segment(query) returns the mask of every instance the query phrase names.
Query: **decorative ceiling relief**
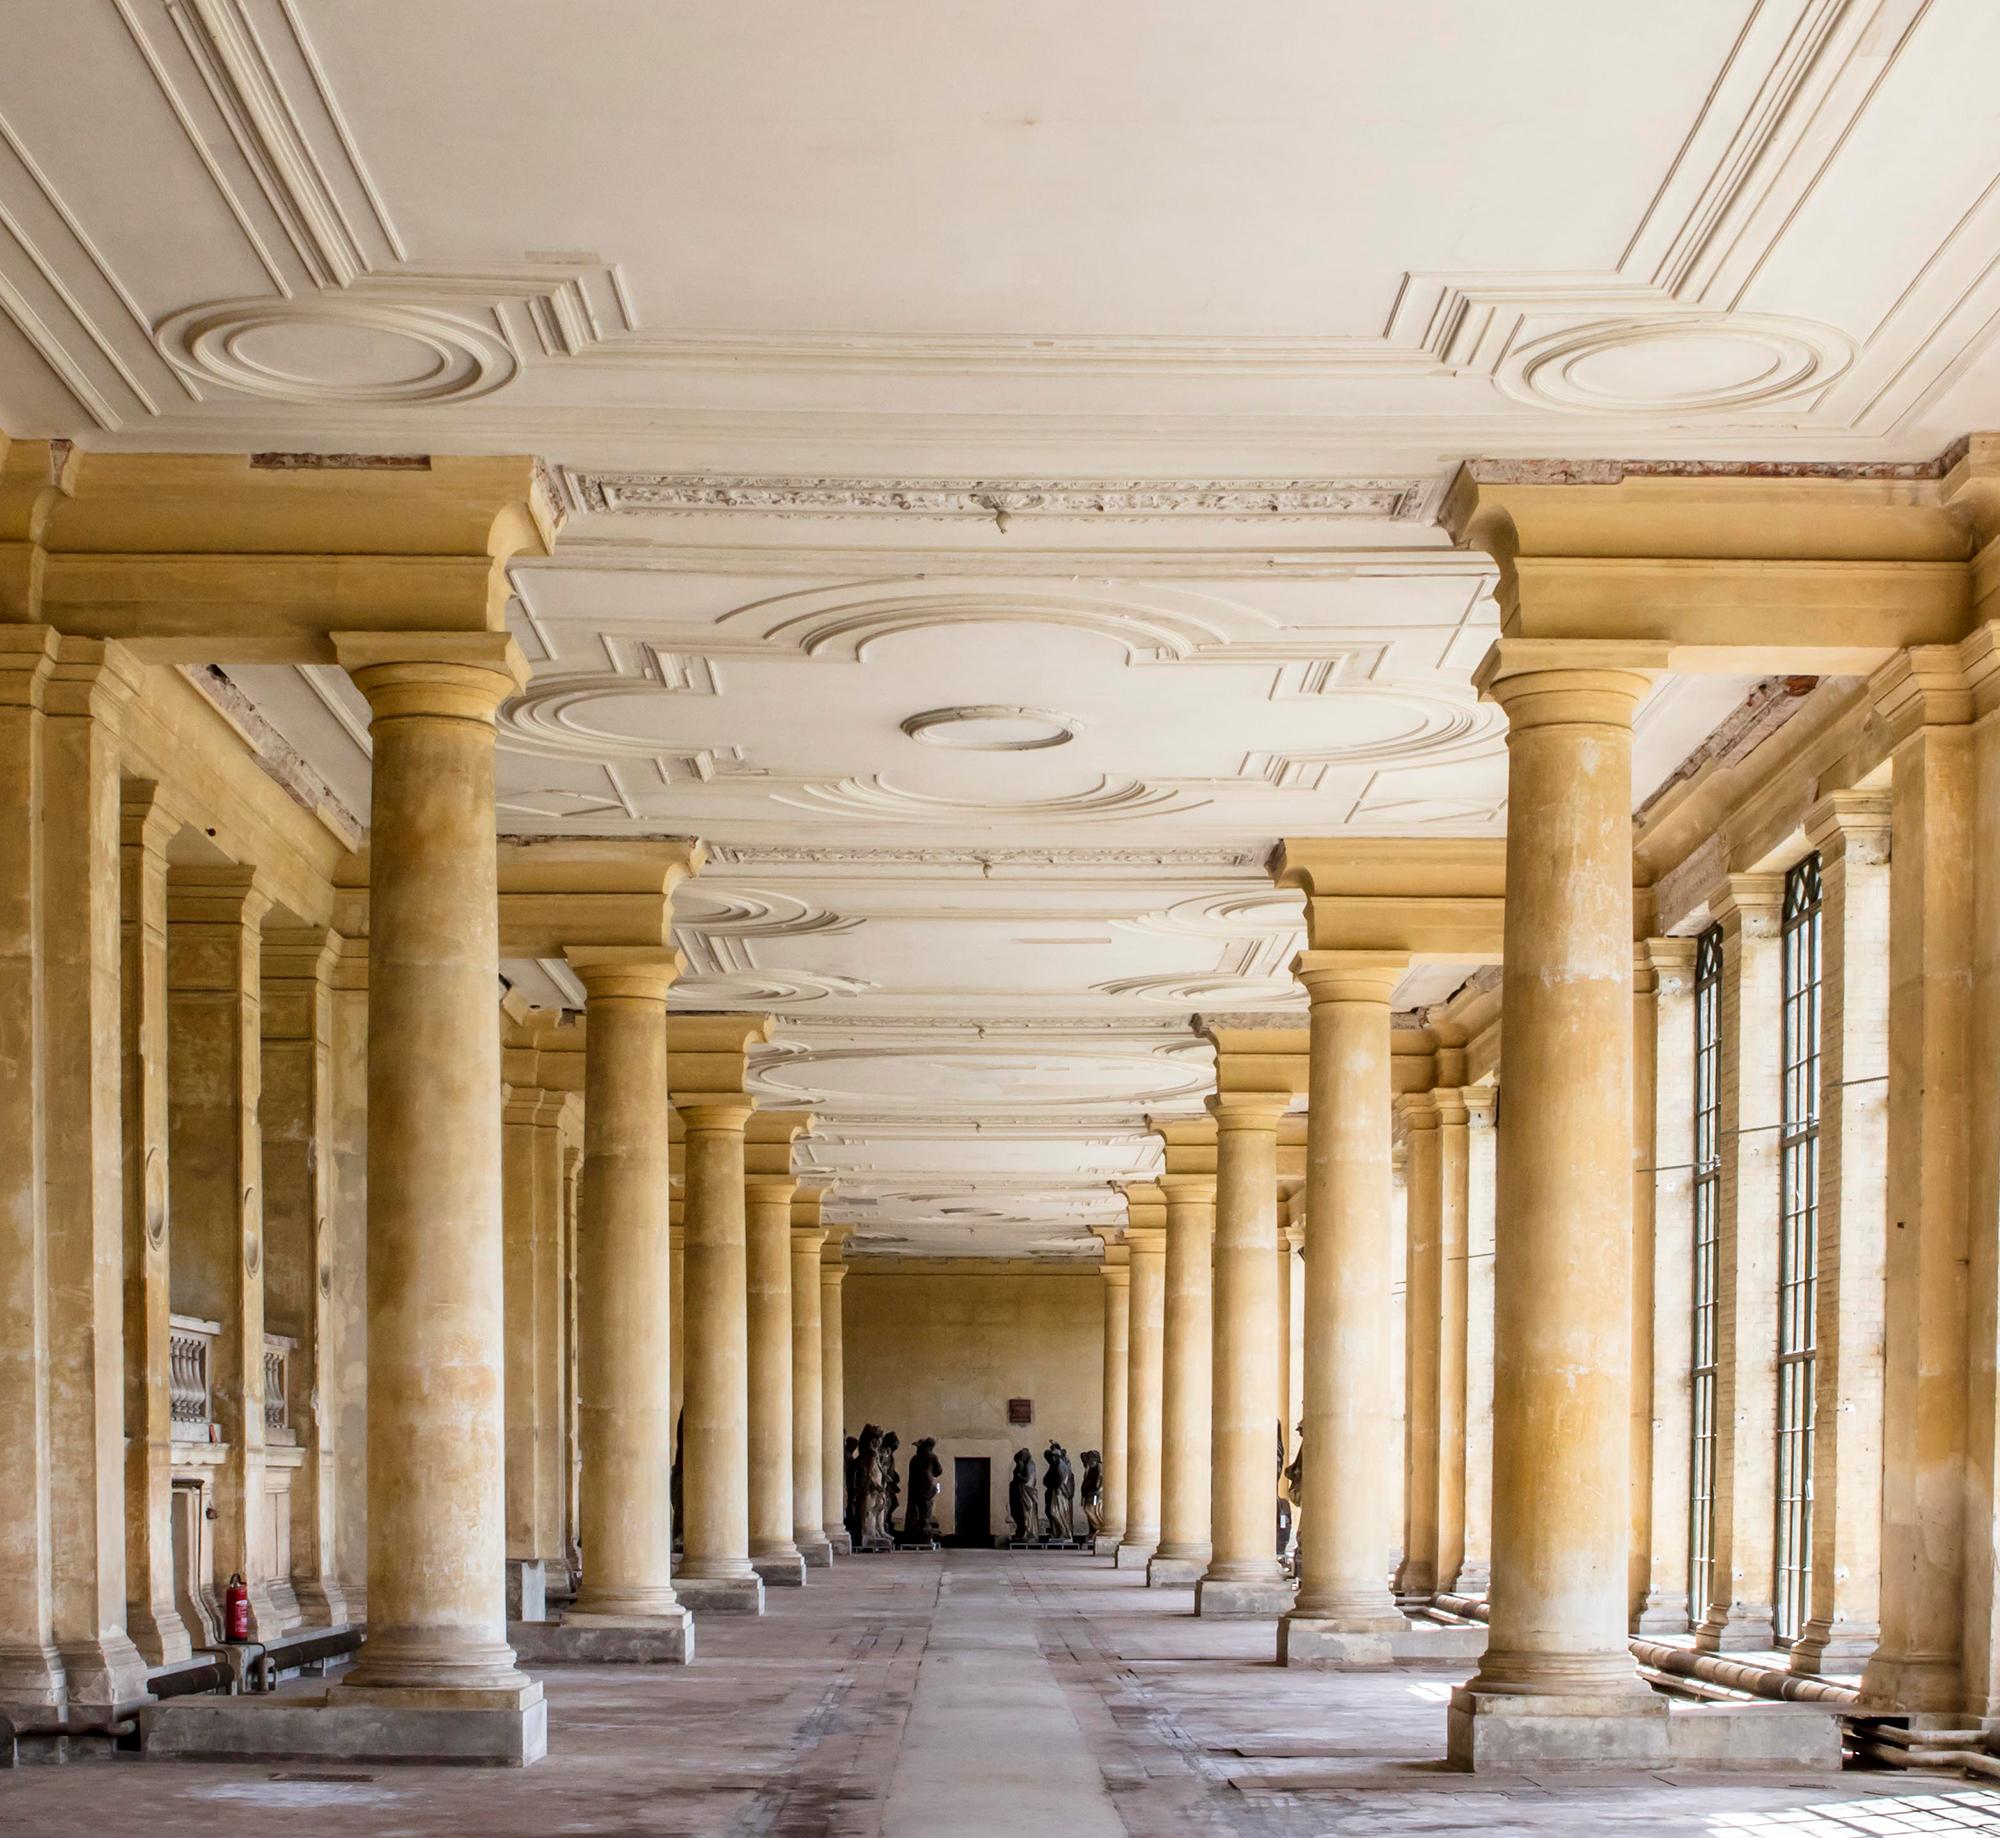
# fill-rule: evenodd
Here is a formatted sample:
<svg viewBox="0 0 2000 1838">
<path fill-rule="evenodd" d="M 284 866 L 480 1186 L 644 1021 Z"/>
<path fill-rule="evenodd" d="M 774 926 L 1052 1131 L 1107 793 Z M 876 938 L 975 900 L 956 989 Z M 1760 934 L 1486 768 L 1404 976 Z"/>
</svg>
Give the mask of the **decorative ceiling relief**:
<svg viewBox="0 0 2000 1838">
<path fill-rule="evenodd" d="M 899 787 L 878 774 L 868 778 L 809 784 L 773 793 L 774 801 L 806 809 L 823 809 L 847 815 L 909 822 L 951 820 L 1049 822 L 1063 824 L 1184 813 L 1199 809 L 1209 801 L 1172 787 L 1153 786 L 1136 779 L 1117 780 L 1103 777 L 1073 792 L 1015 799 L 938 796 Z"/>
<path fill-rule="evenodd" d="M 1080 723 L 1074 718 L 1034 709 L 1001 705 L 974 705 L 930 710 L 909 717 L 900 724 L 905 735 L 927 744 L 968 751 L 1009 752 L 1037 751 L 1064 745 L 1074 739 Z"/>
</svg>

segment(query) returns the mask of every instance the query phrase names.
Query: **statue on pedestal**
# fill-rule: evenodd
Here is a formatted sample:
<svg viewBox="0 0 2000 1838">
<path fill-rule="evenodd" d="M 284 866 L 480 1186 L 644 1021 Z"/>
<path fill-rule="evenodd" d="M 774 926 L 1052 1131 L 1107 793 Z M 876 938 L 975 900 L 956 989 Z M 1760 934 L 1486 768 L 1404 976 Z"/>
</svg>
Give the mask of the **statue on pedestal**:
<svg viewBox="0 0 2000 1838">
<path fill-rule="evenodd" d="M 1074 1540 L 1074 1473 L 1066 1451 L 1060 1443 L 1052 1441 L 1045 1450 L 1044 1499 L 1045 1536 L 1051 1540 L 1070 1541 Z"/>
<path fill-rule="evenodd" d="M 857 1442 L 855 1469 L 856 1523 L 850 1528 L 856 1549 L 867 1549 L 873 1541 L 878 1547 L 883 1539 L 882 1526 L 886 1511 L 887 1495 L 881 1478 L 883 1431 L 873 1423 L 864 1425 Z"/>
<path fill-rule="evenodd" d="M 937 1534 L 933 1507 L 942 1490 L 942 1464 L 935 1452 L 935 1439 L 927 1437 L 917 1441 L 908 1465 L 908 1499 L 904 1516 L 903 1541 L 912 1544 L 928 1544 Z"/>
<path fill-rule="evenodd" d="M 1028 1448 L 1015 1451 L 1013 1470 L 1008 1493 L 1008 1508 L 1013 1527 L 1013 1538 L 1016 1543 L 1025 1542 L 1039 1534 L 1039 1520 L 1036 1484 L 1032 1454 Z"/>
<path fill-rule="evenodd" d="M 896 1533 L 895 1521 L 901 1497 L 901 1481 L 895 1458 L 901 1442 L 894 1431 L 885 1431 L 882 1437 L 880 1452 L 880 1480 L 884 1501 L 879 1528 L 879 1535 L 893 1543 Z"/>
<path fill-rule="evenodd" d="M 1102 1454 L 1095 1450 L 1089 1450 L 1082 1453 L 1082 1475 L 1080 1485 L 1080 1500 L 1091 1537 L 1095 1539 L 1103 1529 L 1104 1515 Z"/>
</svg>

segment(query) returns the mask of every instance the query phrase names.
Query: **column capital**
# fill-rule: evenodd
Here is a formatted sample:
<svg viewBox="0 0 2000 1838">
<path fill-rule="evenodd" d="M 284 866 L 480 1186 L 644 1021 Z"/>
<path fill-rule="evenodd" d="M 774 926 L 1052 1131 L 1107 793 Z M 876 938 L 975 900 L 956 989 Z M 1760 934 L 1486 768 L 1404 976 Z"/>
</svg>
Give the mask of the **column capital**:
<svg viewBox="0 0 2000 1838">
<path fill-rule="evenodd" d="M 827 1230 L 823 1227 L 794 1225 L 791 1229 L 791 1243 L 794 1254 L 809 1253 L 817 1260 L 827 1238 Z"/>
<path fill-rule="evenodd" d="M 0 625 L 0 707 L 41 709 L 48 679 L 55 666 L 57 636 L 52 628 L 40 625 Z"/>
<path fill-rule="evenodd" d="M 168 910 L 170 922 L 180 924 L 233 925 L 253 929 L 259 927 L 272 902 L 259 883 L 255 867 L 229 864 L 213 866 L 177 865 L 170 868 L 168 883 Z"/>
<path fill-rule="evenodd" d="M 1829 793 L 1807 811 L 1803 825 L 1808 841 L 1826 860 L 1845 859 L 1879 866 L 1889 860 L 1891 845 L 1891 795 L 1887 788 L 1842 790 Z"/>
<path fill-rule="evenodd" d="M 330 986 L 343 939 L 329 927 L 309 925 L 305 926 L 273 926 L 263 931 L 260 955 L 260 974 L 263 981 L 292 980 Z"/>
<path fill-rule="evenodd" d="M 798 1186 L 797 1176 L 753 1173 L 746 1176 L 744 1184 L 746 1199 L 772 1204 L 781 1204 L 788 1208 Z"/>
<path fill-rule="evenodd" d="M 1594 725 L 1629 728 L 1640 703 L 1652 689 L 1652 674 L 1667 667 L 1666 647 L 1645 642 L 1556 640 L 1504 638 L 1495 641 L 1474 673 L 1473 682 L 1483 698 L 1499 702 L 1506 711 L 1510 732 L 1555 725 Z"/>
<path fill-rule="evenodd" d="M 1469 1108 L 1465 1101 L 1464 1088 L 1447 1086 L 1435 1088 L 1429 1095 L 1435 1107 L 1440 1126 L 1465 1126 L 1469 1118 Z"/>
<path fill-rule="evenodd" d="M 137 694 L 143 677 L 143 669 L 124 646 L 114 641 L 57 635 L 55 662 L 48 677 L 42 705 L 46 714 L 116 719 Z"/>
<path fill-rule="evenodd" d="M 1216 1120 L 1218 1132 L 1237 1130 L 1260 1130 L 1276 1136 L 1281 1119 L 1291 1107 L 1292 1094 L 1288 1092 L 1236 1091 L 1213 1093 L 1206 1101 L 1206 1107 Z"/>
<path fill-rule="evenodd" d="M 121 786 L 121 846 L 151 855 L 163 856 L 167 845 L 181 828 L 180 820 L 168 809 L 162 786 L 151 780 L 125 780 Z M 0 678 L 4 678 L 4 665 L 0 665 Z"/>
<path fill-rule="evenodd" d="M 685 969 L 685 960 L 677 949 L 646 946 L 566 946 L 564 956 L 583 984 L 588 1004 L 606 998 L 664 1003 L 670 988 Z"/>
<path fill-rule="evenodd" d="M 1435 1090 L 1398 1094 L 1393 1101 L 1394 1108 L 1409 1130 L 1435 1130 L 1440 1122 L 1439 1092 Z"/>
<path fill-rule="evenodd" d="M 671 1093 L 671 1101 L 688 1131 L 700 1130 L 742 1133 L 755 1109 L 755 1101 L 746 1094 L 700 1093 Z"/>
<path fill-rule="evenodd" d="M 1165 1173 L 1158 1177 L 1156 1183 L 1165 1194 L 1169 1207 L 1178 1204 L 1214 1204 L 1216 1197 L 1216 1176 L 1211 1173 Z"/>
<path fill-rule="evenodd" d="M 1128 1249 L 1132 1258 L 1164 1256 L 1166 1233 L 1163 1225 L 1132 1225 L 1127 1228 L 1127 1239 Z"/>
<path fill-rule="evenodd" d="M 1410 953 L 1307 949 L 1296 955 L 1291 964 L 1292 975 L 1306 988 L 1312 1005 L 1339 1003 L 1374 1003 L 1386 1009 L 1410 965 Z"/>
<path fill-rule="evenodd" d="M 376 721 L 406 717 L 458 718 L 491 726 L 501 701 L 525 687 L 529 672 L 525 659 L 510 634 L 494 631 L 413 633 L 352 631 L 331 633 L 336 659 L 369 703 Z"/>
<path fill-rule="evenodd" d="M 1784 875 L 1776 873 L 1728 874 L 1709 904 L 1716 920 L 1728 930 L 1744 932 L 1754 936 L 1774 935 L 1782 916 Z"/>
<path fill-rule="evenodd" d="M 1492 1128 L 1496 1118 L 1498 1102 L 1498 1086 L 1491 1084 L 1478 1084 L 1463 1088 L 1460 1094 L 1468 1115 L 1468 1126 L 1472 1128 Z"/>
<path fill-rule="evenodd" d="M 1635 972 L 1642 969 L 1653 976 L 1657 993 L 1680 994 L 1692 987 L 1698 944 L 1697 936 L 1664 935 L 1642 939 L 1635 947 Z"/>
<path fill-rule="evenodd" d="M 1891 751 L 1925 727 L 1965 725 L 1974 719 L 1982 698 L 1974 682 L 1988 675 L 1971 653 L 1991 651 L 1990 643 L 1975 645 L 1984 628 L 1977 628 L 1963 646 L 1942 644 L 1907 647 L 1883 663 L 1868 677 L 1867 692 L 1873 713 L 1886 729 Z"/>
</svg>

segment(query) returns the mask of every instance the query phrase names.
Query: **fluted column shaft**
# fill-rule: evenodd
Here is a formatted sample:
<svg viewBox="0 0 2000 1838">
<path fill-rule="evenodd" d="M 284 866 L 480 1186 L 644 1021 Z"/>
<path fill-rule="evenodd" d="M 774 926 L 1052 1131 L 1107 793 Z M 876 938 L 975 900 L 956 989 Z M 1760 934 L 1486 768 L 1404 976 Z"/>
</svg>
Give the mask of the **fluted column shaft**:
<svg viewBox="0 0 2000 1838">
<path fill-rule="evenodd" d="M 1318 951 L 1303 953 L 1293 967 L 1311 997 L 1305 1281 L 1304 1418 L 1298 1597 L 1280 1632 L 1280 1659 L 1288 1659 L 1296 1631 L 1311 1624 L 1333 1634 L 1384 1634 L 1406 1627 L 1386 1584 L 1394 1535 L 1387 1505 L 1393 1496 L 1391 1194 L 1391 997 L 1406 964 L 1402 957 Z"/>
<path fill-rule="evenodd" d="M 512 643 L 499 634 L 339 636 L 336 652 L 372 708 L 368 1054 L 368 1641 L 341 1691 L 456 1692 L 466 1701 L 529 1706 L 541 1689 L 517 1670 L 505 1635 L 502 1236 L 498 909 L 493 780 L 494 710 L 525 674 Z"/>
<path fill-rule="evenodd" d="M 823 1530 L 834 1554 L 850 1552 L 852 1538 L 844 1522 L 845 1474 L 844 1321 L 841 1290 L 847 1271 L 843 1263 L 823 1261 L 820 1268 L 821 1402 L 822 1415 L 820 1445 Z"/>
<path fill-rule="evenodd" d="M 743 1582 L 756 1576 L 749 1559 L 746 1231 L 744 1176 L 744 1130 L 753 1109 L 751 1099 L 705 1096 L 676 1100 L 684 1123 L 684 1268 L 688 1341 L 684 1363 L 683 1500 L 683 1576 Z"/>
<path fill-rule="evenodd" d="M 1147 1575 L 1152 1582 L 1195 1582 L 1210 1563 L 1212 1382 L 1214 1352 L 1213 1273 L 1216 1182 L 1191 1175 L 1165 1175 L 1159 1183 L 1166 1195 L 1162 1365 L 1160 1539 Z"/>
<path fill-rule="evenodd" d="M 1164 1233 L 1150 1228 L 1129 1232 L 1130 1262 L 1126 1527 L 1117 1554 L 1120 1568 L 1146 1564 L 1159 1544 L 1162 1464 L 1161 1427 L 1165 1273 Z"/>
<path fill-rule="evenodd" d="M 802 1555 L 793 1537 L 793 1343 L 790 1208 L 798 1185 L 794 1177 L 751 1176 L 746 1183 L 747 1421 L 750 1555 L 767 1582 L 801 1583 Z"/>
<path fill-rule="evenodd" d="M 684 1613 L 672 1585 L 669 1197 L 666 997 L 678 966 L 670 961 L 578 966 L 586 991 L 584 1146 L 578 1272 L 583 1574 L 574 1605 L 576 1615 L 680 1618 Z"/>
<path fill-rule="evenodd" d="M 1480 1696 L 1587 1696 L 1654 1708 L 1627 1649 L 1632 1073 L 1631 1062 L 1631 719 L 1648 681 L 1634 672 L 1565 669 L 1502 677 L 1493 690 L 1510 717 L 1503 1002 L 1507 1084 L 1498 1140 L 1495 1314 L 1494 1521 L 1489 1645 L 1477 1676 L 1454 1703 L 1476 1712 Z"/>
<path fill-rule="evenodd" d="M 1273 1471 L 1276 1450 L 1273 1411 L 1276 1388 L 1276 1153 L 1279 1120 L 1290 1103 L 1287 1093 L 1217 1093 L 1208 1104 L 1218 1123 L 1213 1315 L 1211 1560 L 1196 1590 L 1198 1614 L 1276 1614 L 1289 1606 L 1290 1593 L 1276 1555 Z"/>
</svg>

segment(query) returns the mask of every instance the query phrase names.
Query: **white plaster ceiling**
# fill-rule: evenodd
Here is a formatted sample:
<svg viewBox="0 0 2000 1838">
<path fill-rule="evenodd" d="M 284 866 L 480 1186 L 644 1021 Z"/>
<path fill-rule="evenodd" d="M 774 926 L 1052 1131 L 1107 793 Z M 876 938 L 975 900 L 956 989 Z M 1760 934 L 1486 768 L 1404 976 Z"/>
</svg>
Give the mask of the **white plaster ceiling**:
<svg viewBox="0 0 2000 1838">
<path fill-rule="evenodd" d="M 685 1005 L 770 1008 L 781 1029 L 755 1071 L 761 1092 L 823 1113 L 801 1160 L 841 1184 L 832 1211 L 885 1249 L 1075 1254 L 1120 1211 L 1109 1185 L 1152 1166 L 1143 1116 L 1194 1104 L 1206 1072 L 1189 1020 L 1202 1011 L 1297 1013 L 1283 970 L 1299 934 L 1261 865 L 1282 834 L 1496 834 L 1504 824 L 1501 734 L 1468 685 L 1494 620 L 1482 562 L 1449 549 L 1434 510 L 1467 455 L 1926 460 L 1968 428 L 2000 425 L 1999 9 L 1982 0 L 1684 0 L 1673 8 L 1447 0 L 975 6 L 624 0 L 11 0 L 0 80 L 0 427 L 103 447 L 537 452 L 571 510 L 555 557 L 516 569 L 513 620 L 536 677 L 502 721 L 501 820 L 510 831 L 702 835 L 715 859 L 687 896 Z M 365 812 L 365 721 L 337 672 L 234 672 L 276 728 Z M 1642 714 L 1634 794 L 1644 796 L 1740 700 L 1744 683 L 1668 683 Z M 575 998 L 559 965 L 509 966 L 539 999 Z M 1428 966 L 1400 999 L 1438 1000 L 1462 969 Z"/>
</svg>

